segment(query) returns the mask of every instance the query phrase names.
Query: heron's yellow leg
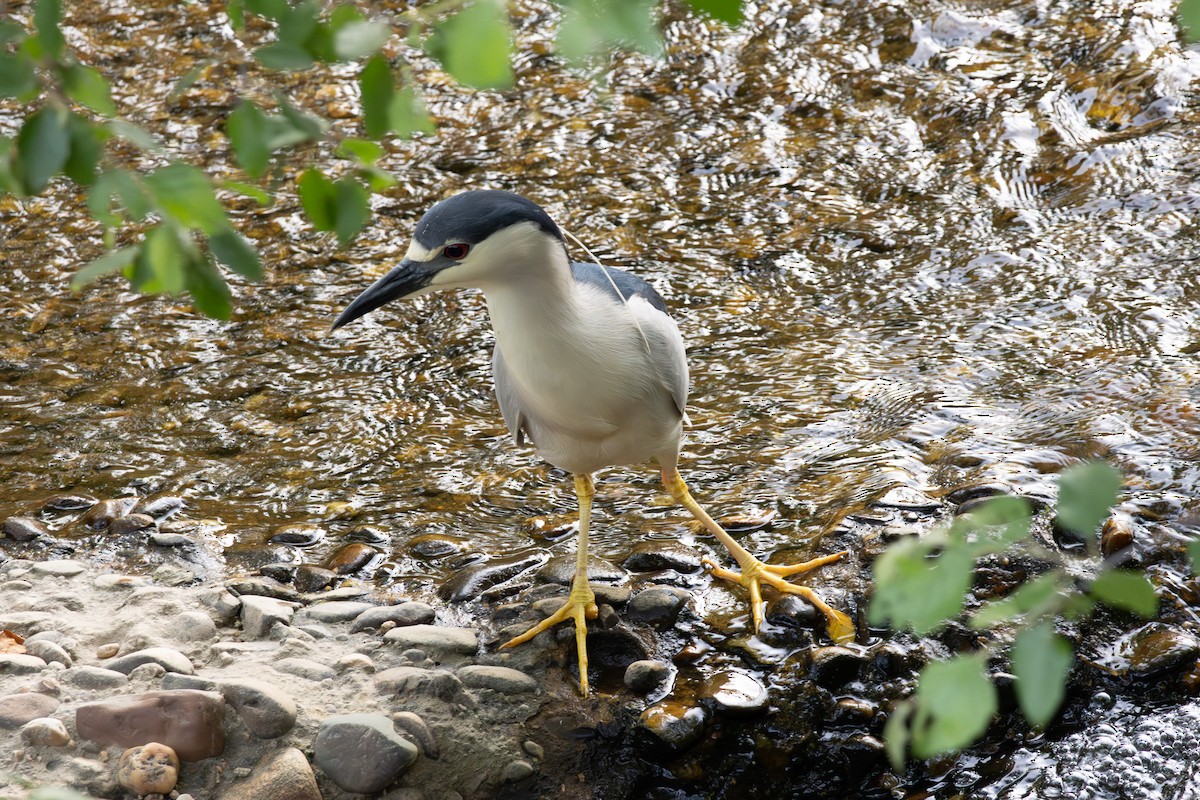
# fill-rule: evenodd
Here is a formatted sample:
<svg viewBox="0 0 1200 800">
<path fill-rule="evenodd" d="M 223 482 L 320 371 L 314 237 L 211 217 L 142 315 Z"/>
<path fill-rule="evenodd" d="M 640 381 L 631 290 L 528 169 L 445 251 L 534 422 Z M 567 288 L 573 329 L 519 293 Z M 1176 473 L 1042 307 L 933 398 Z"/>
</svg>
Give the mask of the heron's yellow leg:
<svg viewBox="0 0 1200 800">
<path fill-rule="evenodd" d="M 695 501 L 677 470 L 663 469 L 663 484 L 670 495 L 691 513 L 728 549 L 740 568 L 740 572 L 725 569 L 706 559 L 704 563 L 714 577 L 735 582 L 745 587 L 749 591 L 754 631 L 758 631 L 763 619 L 763 602 L 761 588 L 764 584 L 778 591 L 803 597 L 826 616 L 827 628 L 832 639 L 840 643 L 854 641 L 854 626 L 849 617 L 825 603 L 813 590 L 787 581 L 786 577 L 803 573 L 836 561 L 846 555 L 845 551 L 794 565 L 768 565 L 751 554 L 737 542 Z"/>
<path fill-rule="evenodd" d="M 501 648 L 511 647 L 527 642 L 539 634 L 568 619 L 574 619 L 576 644 L 578 657 L 581 693 L 587 697 L 589 690 L 586 639 L 586 619 L 597 619 L 598 607 L 595 601 L 595 595 L 588 582 L 587 568 L 588 558 L 587 553 L 591 506 L 595 492 L 593 478 L 588 474 L 576 474 L 574 478 L 580 513 L 580 519 L 577 550 L 577 565 L 570 592 L 566 601 L 556 612 L 527 631 L 503 644 Z"/>
</svg>

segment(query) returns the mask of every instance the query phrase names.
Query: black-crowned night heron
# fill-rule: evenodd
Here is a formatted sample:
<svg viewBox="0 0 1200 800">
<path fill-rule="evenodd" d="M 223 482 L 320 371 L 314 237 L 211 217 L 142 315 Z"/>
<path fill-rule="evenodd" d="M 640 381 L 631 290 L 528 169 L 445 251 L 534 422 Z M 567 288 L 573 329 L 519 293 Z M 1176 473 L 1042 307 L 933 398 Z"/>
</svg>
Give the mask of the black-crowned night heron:
<svg viewBox="0 0 1200 800">
<path fill-rule="evenodd" d="M 359 295 L 334 322 L 335 329 L 393 300 L 445 289 L 476 288 L 483 290 L 496 338 L 493 361 L 496 394 L 504 421 L 518 444 L 529 441 L 544 460 L 573 474 L 580 512 L 576 570 L 567 600 L 554 614 L 502 646 L 511 648 L 570 618 L 575 622 L 581 691 L 588 693 L 586 621 L 599 613 L 586 571 L 590 510 L 595 491 L 592 474 L 605 467 L 657 460 L 665 489 L 729 550 L 741 571 L 735 572 L 705 561 L 714 576 L 742 584 L 749 592 L 754 630 L 759 629 L 763 614 L 762 585 L 805 598 L 826 615 L 830 636 L 839 641 L 853 637 L 849 617 L 825 604 L 811 589 L 784 580 L 841 558 L 843 552 L 790 566 L 766 565 L 741 546 L 695 502 L 677 469 L 689 382 L 683 340 L 660 295 L 645 281 L 619 269 L 570 261 L 562 232 L 541 207 L 521 196 L 502 191 L 467 191 L 435 204 L 421 219 L 404 259 L 397 266 Z"/>
</svg>

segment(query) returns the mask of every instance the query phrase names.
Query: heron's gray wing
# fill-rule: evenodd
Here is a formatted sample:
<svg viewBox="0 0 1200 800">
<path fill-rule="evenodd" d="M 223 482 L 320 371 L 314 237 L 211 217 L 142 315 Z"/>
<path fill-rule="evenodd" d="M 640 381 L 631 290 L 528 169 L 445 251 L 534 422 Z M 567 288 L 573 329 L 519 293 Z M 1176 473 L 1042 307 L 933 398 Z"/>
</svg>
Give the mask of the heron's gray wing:
<svg viewBox="0 0 1200 800">
<path fill-rule="evenodd" d="M 501 352 L 498 346 L 494 349 L 492 364 L 496 395 L 502 416 L 517 445 L 523 445 L 527 438 L 526 422 L 520 406 L 520 402 L 516 393 Z"/>
</svg>

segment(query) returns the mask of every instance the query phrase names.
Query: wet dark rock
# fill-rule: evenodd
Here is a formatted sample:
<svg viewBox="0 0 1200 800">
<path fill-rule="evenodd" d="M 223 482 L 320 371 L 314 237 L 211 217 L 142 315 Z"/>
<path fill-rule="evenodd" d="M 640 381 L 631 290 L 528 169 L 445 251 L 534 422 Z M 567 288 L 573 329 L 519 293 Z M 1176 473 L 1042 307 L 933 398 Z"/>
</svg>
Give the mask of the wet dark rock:
<svg viewBox="0 0 1200 800">
<path fill-rule="evenodd" d="M 463 685 L 473 689 L 489 689 L 501 694 L 537 693 L 539 689 L 538 683 L 530 676 L 517 670 L 500 666 L 471 665 L 460 668 L 456 673 Z"/>
<path fill-rule="evenodd" d="M 382 714 L 347 714 L 329 718 L 322 722 L 313 745 L 314 761 L 336 785 L 347 791 L 368 794 L 380 792 L 392 783 L 415 762 L 419 755 L 417 746 L 397 734 L 391 720 Z"/>
<path fill-rule="evenodd" d="M 635 545 L 621 563 L 624 568 L 633 572 L 654 572 L 664 570 L 672 570 L 682 573 L 693 573 L 700 570 L 702 558 L 698 552 L 678 542 L 670 540 L 644 540 Z"/>
<path fill-rule="evenodd" d="M 983 497 L 990 497 L 1009 493 L 1009 488 L 1000 484 L 985 483 L 962 486 L 952 490 L 944 496 L 944 500 L 951 505 L 959 506 L 968 501 Z"/>
<path fill-rule="evenodd" d="M 626 613 L 629 618 L 646 623 L 659 630 L 665 630 L 673 626 L 691 597 L 687 591 L 677 587 L 667 586 L 653 586 L 638 592 L 629 602 Z"/>
<path fill-rule="evenodd" d="M 359 542 L 352 542 L 339 547 L 325 562 L 324 567 L 342 575 L 346 575 L 354 573 L 362 569 L 378 556 L 379 551 L 369 545 Z"/>
<path fill-rule="evenodd" d="M 370 525 L 360 525 L 349 531 L 344 537 L 346 541 L 351 541 L 360 542 L 380 547 L 388 546 L 392 541 L 390 535 L 385 531 L 378 527 Z"/>
<path fill-rule="evenodd" d="M 141 501 L 134 507 L 133 513 L 148 515 L 160 522 L 180 512 L 186 506 L 183 498 L 175 496 L 161 496 L 153 499 L 148 498 Z"/>
<path fill-rule="evenodd" d="M 534 575 L 535 584 L 555 584 L 569 586 L 573 579 L 576 567 L 576 557 L 572 555 L 551 557 Z M 609 561 L 596 556 L 588 556 L 588 579 L 591 584 L 622 584 L 628 581 L 628 572 Z"/>
<path fill-rule="evenodd" d="M 1133 527 L 1130 519 L 1123 516 L 1112 516 L 1102 526 L 1100 539 L 1102 555 L 1109 557 L 1131 545 L 1134 539 Z"/>
<path fill-rule="evenodd" d="M 111 525 L 113 521 L 124 515 L 132 505 L 134 501 L 130 498 L 120 498 L 101 501 L 91 506 L 80 520 L 83 525 L 92 530 L 105 530 Z"/>
<path fill-rule="evenodd" d="M 484 592 L 547 562 L 547 555 L 540 553 L 525 553 L 492 560 L 487 562 L 468 565 L 452 574 L 438 590 L 439 597 L 449 602 L 460 602 L 478 597 Z"/>
<path fill-rule="evenodd" d="M 158 526 L 155 518 L 142 514 L 130 514 L 113 519 L 108 528 L 109 534 L 120 536 L 153 530 Z"/>
<path fill-rule="evenodd" d="M 1151 622 L 1126 636 L 1118 649 L 1118 654 L 1127 660 L 1129 672 L 1136 677 L 1148 677 L 1179 670 L 1191 665 L 1200 655 L 1200 640 L 1181 629 L 1159 622 Z"/>
<path fill-rule="evenodd" d="M 198 761 L 220 755 L 224 750 L 223 724 L 225 704 L 220 694 L 193 690 L 170 690 L 151 692 L 134 696 L 121 696 L 80 705 L 76 713 L 76 725 L 79 737 L 105 745 L 114 745 L 126 748 L 158 741 L 172 748 L 183 761 Z"/>
<path fill-rule="evenodd" d="M 260 739 L 271 739 L 280 737 L 292 729 L 297 719 L 298 709 L 296 703 L 285 691 L 268 682 L 254 679 L 239 679 L 220 682 L 219 691 L 251 734 Z"/>
<path fill-rule="evenodd" d="M 889 508 L 926 513 L 936 511 L 941 507 L 941 503 L 919 490 L 905 486 L 895 486 L 882 496 L 874 501 L 871 505 L 882 508 Z"/>
<path fill-rule="evenodd" d="M 768 603 L 765 614 L 765 620 L 772 624 L 799 630 L 812 630 L 818 621 L 819 613 L 810 603 L 795 595 L 784 594 L 776 597 Z"/>
<path fill-rule="evenodd" d="M 890 642 L 877 647 L 872 656 L 873 669 L 886 679 L 891 679 L 908 677 L 916 673 L 926 662 L 924 652 L 916 646 L 908 646 L 894 642 Z"/>
<path fill-rule="evenodd" d="M 49 716 L 60 706 L 60 701 L 48 695 L 35 692 L 27 692 L 0 697 L 0 729 L 6 729 L 13 730 L 21 727 L 32 720 Z"/>
<path fill-rule="evenodd" d="M 325 538 L 325 531 L 318 526 L 306 524 L 294 524 L 277 527 L 267 542 L 275 544 L 282 544 L 300 547 L 311 546 L 320 542 Z"/>
<path fill-rule="evenodd" d="M 412 648 L 420 648 L 436 661 L 473 656 L 478 650 L 478 635 L 474 629 L 458 627 L 419 624 L 391 629 L 384 637 L 385 641 L 403 651 Z"/>
<path fill-rule="evenodd" d="M 828 689 L 838 688 L 860 677 L 867 662 L 867 657 L 862 651 L 841 646 L 817 647 L 812 653 L 808 676 L 816 684 Z"/>
<path fill-rule="evenodd" d="M 872 703 L 858 698 L 842 698 L 836 703 L 828 724 L 833 727 L 861 727 L 871 723 L 879 709 Z"/>
<path fill-rule="evenodd" d="M 24 517 L 8 517 L 3 524 L 3 535 L 10 539 L 21 542 L 26 542 L 49 535 L 49 529 L 45 524 L 35 519 Z"/>
<path fill-rule="evenodd" d="M 260 578 L 241 578 L 226 582 L 225 586 L 237 596 L 259 596 L 288 601 L 297 601 L 301 599 L 300 594 L 293 588 L 279 583 L 273 580 Z"/>
<path fill-rule="evenodd" d="M 673 672 L 671 665 L 666 662 L 659 660 L 646 659 L 633 662 L 626 669 L 624 676 L 624 685 L 632 691 L 642 694 L 647 694 L 657 689 L 667 681 Z"/>
<path fill-rule="evenodd" d="M 189 675 L 194 673 L 194 667 L 191 661 L 179 651 L 164 647 L 153 647 L 131 653 L 108 661 L 105 665 L 108 669 L 128 675 L 133 670 L 140 666 L 150 663 L 157 664 L 167 672 L 175 672 Z"/>
<path fill-rule="evenodd" d="M 265 756 L 249 777 L 221 791 L 217 796 L 218 800 L 323 800 L 317 784 L 312 768 L 302 751 L 290 747 Z"/>
<path fill-rule="evenodd" d="M 292 579 L 293 584 L 298 591 L 305 593 L 319 592 L 340 580 L 340 576 L 335 571 L 311 564 L 303 564 L 296 567 Z"/>
<path fill-rule="evenodd" d="M 369 629 L 379 628 L 384 622 L 393 622 L 399 627 L 432 623 L 436 615 L 433 607 L 423 602 L 410 601 L 391 606 L 373 607 L 362 612 L 355 617 L 351 628 L 353 632 Z"/>
<path fill-rule="evenodd" d="M 87 510 L 98 502 L 97 498 L 88 495 L 76 494 L 68 494 L 51 497 L 42 504 L 42 511 L 55 512 L 67 512 Z"/>
<path fill-rule="evenodd" d="M 593 630 L 589 628 L 587 640 L 588 659 L 590 666 L 602 669 L 618 669 L 624 672 L 630 664 L 650 658 L 653 651 L 653 643 L 623 625 L 609 630 Z M 560 636 L 574 641 L 573 627 L 568 624 L 560 628 Z"/>
<path fill-rule="evenodd" d="M 621 622 L 620 617 L 615 608 L 610 603 L 599 603 L 596 624 L 598 628 L 606 630 L 616 627 Z"/>
<path fill-rule="evenodd" d="M 727 669 L 716 672 L 706 680 L 698 698 L 711 703 L 717 711 L 731 715 L 748 715 L 765 711 L 769 703 L 769 696 L 766 687 L 751 675 L 743 670 Z"/>
<path fill-rule="evenodd" d="M 418 747 L 426 758 L 437 760 L 440 756 L 440 749 L 432 733 L 423 719 L 417 713 L 406 711 L 392 713 L 391 718 L 395 727 L 402 733 L 407 735 Z"/>
<path fill-rule="evenodd" d="M 647 734 L 652 744 L 672 754 L 682 752 L 697 742 L 703 734 L 708 715 L 703 707 L 691 705 L 671 700 L 666 700 L 655 704 L 644 710 L 639 718 L 638 725 L 639 729 Z"/>
<path fill-rule="evenodd" d="M 410 539 L 405 546 L 408 551 L 419 558 L 428 559 L 442 558 L 463 552 L 464 542 L 459 538 L 437 534 L 425 534 Z"/>
<path fill-rule="evenodd" d="M 265 565 L 259 568 L 259 572 L 262 576 L 281 583 L 290 583 L 294 581 L 297 571 L 297 566 L 292 564 L 282 563 Z"/>
</svg>

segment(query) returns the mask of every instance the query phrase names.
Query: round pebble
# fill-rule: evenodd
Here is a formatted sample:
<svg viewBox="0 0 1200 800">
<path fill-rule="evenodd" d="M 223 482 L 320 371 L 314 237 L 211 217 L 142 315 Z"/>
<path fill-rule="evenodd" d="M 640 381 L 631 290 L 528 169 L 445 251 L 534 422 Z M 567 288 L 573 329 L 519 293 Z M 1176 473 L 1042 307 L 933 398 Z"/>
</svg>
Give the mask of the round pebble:
<svg viewBox="0 0 1200 800">
<path fill-rule="evenodd" d="M 177 782 L 180 763 L 178 757 L 173 749 L 163 744 L 152 742 L 144 745 L 130 748 L 122 754 L 117 767 L 117 779 L 122 787 L 140 796 L 151 794 L 167 794 L 173 790 Z"/>
<path fill-rule="evenodd" d="M 700 697 L 710 701 L 719 712 L 734 715 L 745 715 L 763 712 L 768 706 L 769 697 L 766 687 L 750 674 L 742 670 L 729 669 L 719 671 L 708 678 L 705 682 Z"/>
<path fill-rule="evenodd" d="M 23 741 L 32 746 L 51 747 L 65 747 L 71 743 L 70 735 L 62 722 L 53 718 L 43 717 L 31 720 L 20 728 L 20 734 Z"/>
<path fill-rule="evenodd" d="M 661 686 L 671 675 L 672 667 L 664 661 L 645 659 L 631 663 L 626 669 L 624 676 L 624 683 L 631 690 L 642 694 L 646 694 Z"/>
</svg>

